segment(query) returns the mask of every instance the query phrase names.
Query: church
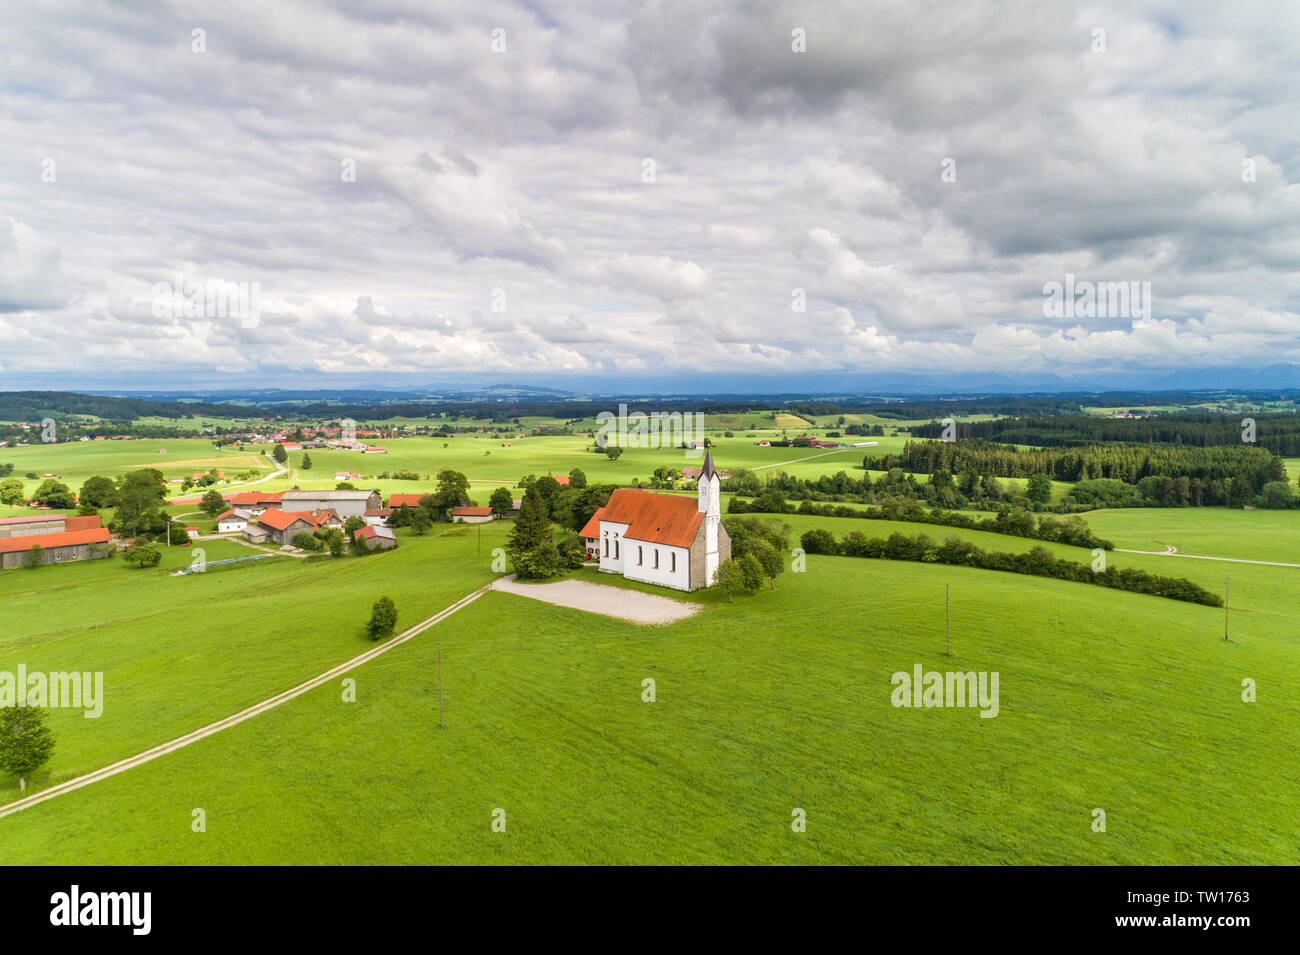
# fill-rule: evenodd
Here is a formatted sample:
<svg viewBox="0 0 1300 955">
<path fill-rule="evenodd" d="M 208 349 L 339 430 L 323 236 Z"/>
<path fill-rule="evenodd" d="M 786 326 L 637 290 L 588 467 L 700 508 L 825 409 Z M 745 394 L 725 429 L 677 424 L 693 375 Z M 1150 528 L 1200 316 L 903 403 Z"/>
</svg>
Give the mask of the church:
<svg viewBox="0 0 1300 955">
<path fill-rule="evenodd" d="M 719 563 L 730 558 L 731 542 L 720 516 L 720 479 L 708 451 L 699 477 L 697 499 L 624 487 L 614 491 L 606 505 L 598 510 L 580 533 L 585 540 L 589 558 L 598 560 L 600 571 L 620 574 L 628 579 L 689 591 L 710 586 Z"/>
</svg>

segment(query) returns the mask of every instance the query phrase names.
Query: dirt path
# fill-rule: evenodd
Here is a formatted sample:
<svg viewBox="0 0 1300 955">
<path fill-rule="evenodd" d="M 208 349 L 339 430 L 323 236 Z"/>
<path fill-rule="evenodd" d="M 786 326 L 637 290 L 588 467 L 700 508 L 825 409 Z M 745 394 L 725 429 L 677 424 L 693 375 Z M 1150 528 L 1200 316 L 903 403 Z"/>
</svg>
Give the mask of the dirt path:
<svg viewBox="0 0 1300 955">
<path fill-rule="evenodd" d="M 375 648 L 349 660 L 310 680 L 228 717 L 166 743 L 98 770 L 48 788 L 0 807 L 0 819 L 48 800 L 126 771 L 183 748 L 270 710 L 357 668 L 420 634 L 476 600 L 490 589 L 485 586 L 463 597 L 445 609 Z"/>
<path fill-rule="evenodd" d="M 1154 556 L 1160 556 L 1207 560 L 1225 562 L 1285 567 L 1300 567 L 1300 564 L 1292 563 L 1218 557 L 1212 556 L 1183 554 L 1178 552 L 1170 545 L 1166 545 L 1169 549 L 1165 551 L 1149 551 L 1115 548 L 1117 552 Z"/>
<path fill-rule="evenodd" d="M 702 605 L 613 586 L 607 586 L 586 581 L 566 580 L 543 584 L 524 584 L 516 582 L 513 573 L 490 584 L 491 589 L 575 609 L 617 618 L 639 624 L 648 625 L 672 623 L 691 616 L 703 609 Z"/>
</svg>

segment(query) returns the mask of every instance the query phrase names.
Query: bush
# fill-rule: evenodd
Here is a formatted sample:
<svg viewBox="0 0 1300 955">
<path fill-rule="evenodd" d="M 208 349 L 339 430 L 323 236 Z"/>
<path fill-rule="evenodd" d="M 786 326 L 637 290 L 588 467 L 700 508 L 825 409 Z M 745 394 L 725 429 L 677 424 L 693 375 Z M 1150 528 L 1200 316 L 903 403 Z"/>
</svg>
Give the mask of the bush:
<svg viewBox="0 0 1300 955">
<path fill-rule="evenodd" d="M 304 531 L 294 535 L 291 542 L 293 546 L 302 550 L 314 552 L 321 551 L 323 547 L 322 541 L 313 533 Z"/>
<path fill-rule="evenodd" d="M 840 553 L 840 548 L 833 535 L 829 530 L 818 528 L 804 532 L 801 536 L 800 545 L 806 554 L 821 554 L 834 555 Z"/>
<path fill-rule="evenodd" d="M 397 612 L 393 601 L 387 596 L 383 596 L 376 601 L 372 608 L 372 615 L 367 625 L 367 632 L 371 640 L 376 641 L 388 638 L 393 635 L 397 618 Z"/>
</svg>

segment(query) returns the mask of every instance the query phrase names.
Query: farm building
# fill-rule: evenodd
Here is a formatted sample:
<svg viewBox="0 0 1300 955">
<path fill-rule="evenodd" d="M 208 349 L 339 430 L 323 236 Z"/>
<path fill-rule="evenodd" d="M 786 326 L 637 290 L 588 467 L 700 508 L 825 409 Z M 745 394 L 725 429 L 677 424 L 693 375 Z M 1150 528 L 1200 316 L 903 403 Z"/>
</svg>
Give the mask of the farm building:
<svg viewBox="0 0 1300 955">
<path fill-rule="evenodd" d="M 374 508 L 372 509 L 367 509 L 363 517 L 367 524 L 373 526 L 387 526 L 388 521 L 394 511 L 390 508 Z"/>
<path fill-rule="evenodd" d="M 353 516 L 364 517 L 366 510 L 382 508 L 382 499 L 378 491 L 368 490 L 289 490 L 282 493 L 280 508 L 287 512 L 299 512 L 332 509 L 345 519 Z"/>
<path fill-rule="evenodd" d="M 418 493 L 394 493 L 390 495 L 387 506 L 391 509 L 413 509 L 419 506 L 419 500 L 423 497 L 427 496 L 432 492 L 422 492 Z"/>
<path fill-rule="evenodd" d="M 485 523 L 494 519 L 494 515 L 490 507 L 458 506 L 451 509 L 451 522 L 456 523 Z"/>
<path fill-rule="evenodd" d="M 217 516 L 217 532 L 222 533 L 241 533 L 247 529 L 249 523 L 254 517 L 251 511 L 241 508 L 233 508 Z"/>
<path fill-rule="evenodd" d="M 98 516 L 70 517 L 63 515 L 42 515 L 34 518 L 9 518 L 0 523 L 0 569 L 10 569 L 26 566 L 29 551 L 36 545 L 42 548 L 41 564 L 78 561 L 108 556 L 110 536 L 108 529 L 103 527 Z M 50 529 L 51 518 L 59 520 L 56 529 Z M 42 528 L 36 533 L 28 532 L 34 527 Z"/>
<path fill-rule="evenodd" d="M 250 491 L 223 495 L 226 502 L 234 508 L 247 510 L 255 517 L 270 508 L 278 509 L 281 505 L 281 499 L 283 492 L 269 493 Z"/>
<path fill-rule="evenodd" d="M 244 532 L 247 539 L 254 542 L 268 542 L 283 545 L 291 544 L 294 536 L 299 533 L 311 533 L 320 527 L 342 527 L 343 523 L 338 514 L 330 510 L 292 512 L 288 511 L 268 510 L 258 517 L 255 523 L 250 523 Z"/>
<path fill-rule="evenodd" d="M 357 529 L 354 533 L 354 540 L 364 540 L 368 548 L 372 550 L 393 548 L 396 544 L 396 539 L 393 531 L 387 527 L 368 526 Z"/>
<path fill-rule="evenodd" d="M 615 489 L 607 504 L 598 510 L 579 534 L 586 540 L 587 554 L 598 561 L 601 572 L 622 574 L 625 578 L 689 591 L 709 586 L 719 562 L 730 558 L 731 543 L 720 517 L 720 479 L 708 451 L 699 479 L 697 499 L 626 488 Z"/>
</svg>

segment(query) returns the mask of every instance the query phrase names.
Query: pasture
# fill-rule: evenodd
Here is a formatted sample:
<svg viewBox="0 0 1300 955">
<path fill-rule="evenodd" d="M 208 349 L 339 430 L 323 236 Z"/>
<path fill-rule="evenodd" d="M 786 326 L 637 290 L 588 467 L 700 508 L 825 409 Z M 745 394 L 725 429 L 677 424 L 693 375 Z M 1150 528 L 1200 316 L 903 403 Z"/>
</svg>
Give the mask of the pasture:
<svg viewBox="0 0 1300 955">
<path fill-rule="evenodd" d="M 672 625 L 645 627 L 495 591 L 354 673 L 357 702 L 345 702 L 339 680 L 180 751 L 0 820 L 0 856 L 7 864 L 572 863 L 1294 864 L 1300 861 L 1300 698 L 1290 691 L 1300 676 L 1300 569 L 1110 552 L 1108 562 L 1191 579 L 1222 594 L 1224 574 L 1232 574 L 1231 641 L 1223 641 L 1224 610 L 1062 581 L 966 568 L 818 556 L 754 594 L 691 593 L 706 610 Z M 0 669 L 103 671 L 105 714 L 95 721 L 67 709 L 50 712 L 58 749 L 35 787 L 66 780 L 181 735 L 289 688 L 371 647 L 362 631 L 374 598 L 392 595 L 403 630 L 497 577 L 490 561 L 511 527 L 502 521 L 477 529 L 439 525 L 425 538 L 401 530 L 398 550 L 361 558 L 258 561 L 180 578 L 168 573 L 190 562 L 190 547 L 171 547 L 159 569 L 136 570 L 116 560 L 0 572 Z M 580 466 L 592 481 L 640 477 L 682 452 L 630 449 L 616 462 L 583 450 L 588 438 L 527 438 L 500 455 L 488 440 L 393 439 L 370 468 L 463 469 L 483 488 Z M 1300 563 L 1294 512 L 1130 509 L 1088 514 L 1089 526 L 1121 547 L 1158 551 L 1168 539 L 1187 553 Z M 894 708 L 890 676 L 921 663 L 927 670 L 998 671 L 1000 711 Z M 804 529 L 960 536 L 989 550 L 1022 551 L 1039 542 L 1003 535 L 907 523 L 783 515 L 795 547 Z M 811 450 L 759 448 L 740 438 L 717 440 L 719 465 L 798 457 L 809 476 L 840 468 Z M 318 472 L 348 469 L 356 454 L 314 451 Z M 231 541 L 203 541 L 209 560 L 252 553 Z M 944 656 L 944 585 L 952 587 L 952 658 Z M 441 644 L 447 730 L 438 729 L 437 644 Z M 584 570 L 577 578 L 673 596 Z M 1058 556 L 1088 562 L 1090 551 L 1045 543 Z M 16 779 L 0 779 L 0 805 L 17 797 Z M 1258 682 L 1258 703 L 1241 701 L 1244 678 Z M 793 809 L 807 810 L 807 833 L 790 830 Z M 1091 831 L 1093 809 L 1106 809 L 1107 832 Z M 191 831 L 193 809 L 206 811 L 207 832 Z M 506 810 L 506 832 L 491 831 L 493 810 Z M 655 680 L 656 702 L 642 702 L 645 679 Z M 844 454 L 845 471 L 860 463 L 859 449 Z"/>
</svg>

